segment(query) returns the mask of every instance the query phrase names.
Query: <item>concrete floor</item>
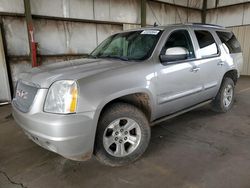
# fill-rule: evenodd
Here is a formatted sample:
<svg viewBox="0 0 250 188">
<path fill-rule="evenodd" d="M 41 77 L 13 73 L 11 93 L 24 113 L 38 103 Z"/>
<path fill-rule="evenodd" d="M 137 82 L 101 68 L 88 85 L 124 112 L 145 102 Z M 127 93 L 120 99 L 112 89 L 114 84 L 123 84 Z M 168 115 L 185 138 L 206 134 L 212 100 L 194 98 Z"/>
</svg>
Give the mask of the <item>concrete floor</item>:
<svg viewBox="0 0 250 188">
<path fill-rule="evenodd" d="M 152 128 L 152 137 L 150 145 L 144 156 L 137 162 L 129 166 L 116 168 L 112 168 L 100 165 L 94 158 L 86 162 L 76 162 L 65 159 L 51 152 L 47 151 L 30 141 L 16 125 L 10 115 L 11 107 L 7 106 L 0 107 L 0 188 L 25 187 L 43 188 L 90 187 L 95 187 L 110 188 L 117 187 L 121 188 L 126 187 L 140 187 L 209 188 L 241 188 L 250 188 L 250 78 L 242 77 L 237 86 L 237 93 L 236 102 L 232 110 L 225 114 L 218 114 L 210 111 L 208 106 L 201 108 L 160 124 Z"/>
</svg>

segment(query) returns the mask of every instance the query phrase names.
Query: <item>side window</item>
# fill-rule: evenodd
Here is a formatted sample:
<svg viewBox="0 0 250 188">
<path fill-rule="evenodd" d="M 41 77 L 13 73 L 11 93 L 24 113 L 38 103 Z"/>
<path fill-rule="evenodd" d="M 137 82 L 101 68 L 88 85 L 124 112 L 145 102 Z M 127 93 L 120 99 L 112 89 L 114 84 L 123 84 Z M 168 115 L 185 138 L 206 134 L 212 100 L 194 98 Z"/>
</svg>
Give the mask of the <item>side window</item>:
<svg viewBox="0 0 250 188">
<path fill-rule="evenodd" d="M 241 53 L 241 48 L 240 44 L 233 33 L 231 32 L 222 32 L 218 31 L 216 32 L 221 41 L 223 45 L 229 54 L 230 53 Z"/>
<path fill-rule="evenodd" d="M 189 34 L 187 30 L 178 30 L 171 33 L 166 42 L 161 52 L 162 55 L 166 53 L 166 52 L 169 48 L 180 47 L 185 48 L 187 50 L 188 54 L 186 59 L 190 59 L 195 58 L 195 55 L 193 45 Z"/>
<path fill-rule="evenodd" d="M 197 38 L 200 49 L 200 51 L 199 49 L 202 58 L 207 57 L 213 56 L 219 53 L 219 51 L 216 43 L 212 35 L 209 31 L 201 30 L 196 30 L 194 31 Z"/>
</svg>

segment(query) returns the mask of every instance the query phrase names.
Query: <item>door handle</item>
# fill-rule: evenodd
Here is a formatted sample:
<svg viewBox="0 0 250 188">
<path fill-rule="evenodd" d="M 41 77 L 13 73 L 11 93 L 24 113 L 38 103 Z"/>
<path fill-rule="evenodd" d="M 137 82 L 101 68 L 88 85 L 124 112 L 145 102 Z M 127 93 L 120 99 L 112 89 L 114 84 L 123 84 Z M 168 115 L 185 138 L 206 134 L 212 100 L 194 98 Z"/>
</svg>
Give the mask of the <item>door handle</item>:
<svg viewBox="0 0 250 188">
<path fill-rule="evenodd" d="M 198 72 L 200 69 L 200 67 L 194 67 L 194 69 L 193 67 L 191 71 L 194 72 Z"/>
<path fill-rule="evenodd" d="M 221 61 L 217 63 L 218 66 L 222 66 L 226 63 L 225 62 Z"/>
</svg>

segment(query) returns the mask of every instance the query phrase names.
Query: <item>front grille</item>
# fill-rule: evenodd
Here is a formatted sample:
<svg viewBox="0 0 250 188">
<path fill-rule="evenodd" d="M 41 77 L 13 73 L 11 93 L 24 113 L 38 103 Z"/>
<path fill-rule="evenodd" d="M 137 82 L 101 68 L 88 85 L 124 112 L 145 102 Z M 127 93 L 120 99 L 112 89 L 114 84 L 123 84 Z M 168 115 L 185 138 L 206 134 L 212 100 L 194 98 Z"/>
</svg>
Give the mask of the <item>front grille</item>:
<svg viewBox="0 0 250 188">
<path fill-rule="evenodd" d="M 31 106 L 33 102 L 39 88 L 38 87 L 33 85 L 34 84 L 27 83 L 22 81 L 18 81 L 16 91 L 15 98 L 13 100 L 14 105 L 21 111 L 26 113 L 29 112 Z"/>
</svg>

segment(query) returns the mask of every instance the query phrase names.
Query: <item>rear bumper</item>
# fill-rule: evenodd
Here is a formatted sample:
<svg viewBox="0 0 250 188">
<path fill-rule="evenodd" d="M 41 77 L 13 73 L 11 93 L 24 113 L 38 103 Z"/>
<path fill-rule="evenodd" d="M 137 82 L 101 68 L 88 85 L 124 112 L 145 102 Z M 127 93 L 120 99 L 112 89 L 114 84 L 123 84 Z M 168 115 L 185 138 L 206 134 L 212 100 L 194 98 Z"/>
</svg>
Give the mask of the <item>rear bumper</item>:
<svg viewBox="0 0 250 188">
<path fill-rule="evenodd" d="M 14 118 L 18 125 L 22 128 L 29 138 L 39 145 L 48 150 L 52 151 L 72 160 L 76 160 L 80 161 L 89 159 L 91 157 L 93 150 L 95 135 L 95 130 L 96 126 L 93 125 L 92 113 L 84 113 L 67 115 L 63 115 L 53 114 L 41 112 L 30 114 L 32 113 L 25 113 L 21 112 L 12 104 L 12 113 Z"/>
</svg>

